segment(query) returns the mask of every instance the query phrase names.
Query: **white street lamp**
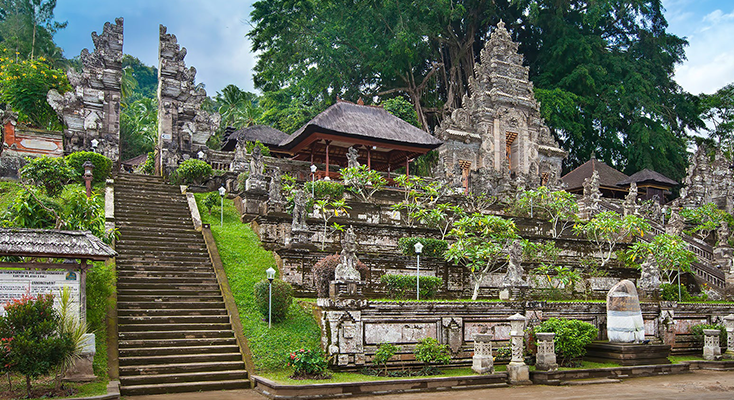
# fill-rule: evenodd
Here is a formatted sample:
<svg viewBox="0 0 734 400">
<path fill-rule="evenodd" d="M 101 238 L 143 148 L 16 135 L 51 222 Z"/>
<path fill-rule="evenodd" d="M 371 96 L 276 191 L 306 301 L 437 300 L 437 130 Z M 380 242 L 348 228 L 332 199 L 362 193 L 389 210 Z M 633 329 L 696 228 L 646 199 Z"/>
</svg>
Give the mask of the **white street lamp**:
<svg viewBox="0 0 734 400">
<path fill-rule="evenodd" d="M 266 270 L 266 272 L 267 278 L 269 282 L 269 301 L 268 320 L 268 324 L 269 330 L 271 327 L 272 305 L 272 282 L 275 276 L 276 270 L 271 267 Z"/>
<path fill-rule="evenodd" d="M 197 155 L 198 159 L 203 160 L 205 155 L 205 154 L 202 150 L 198 151 Z"/>
<path fill-rule="evenodd" d="M 223 200 L 226 193 L 226 188 L 225 190 L 224 185 L 222 185 L 218 190 L 219 194 L 221 198 L 220 213 L 220 227 L 224 226 L 223 225 Z"/>
<path fill-rule="evenodd" d="M 90 143 L 92 147 L 92 151 L 95 152 L 96 152 L 97 146 L 99 145 L 99 141 L 96 139 L 92 139 L 90 142 Z"/>
<path fill-rule="evenodd" d="M 312 197 L 314 197 L 314 189 L 315 173 L 317 170 L 317 168 L 313 163 L 310 167 L 310 168 L 312 175 Z"/>
<path fill-rule="evenodd" d="M 416 294 L 417 296 L 417 300 L 420 300 L 420 286 L 419 282 L 420 272 L 420 255 L 424 246 L 420 242 L 416 242 L 414 246 L 414 248 L 417 258 L 416 282 L 416 286 L 417 290 Z"/>
</svg>

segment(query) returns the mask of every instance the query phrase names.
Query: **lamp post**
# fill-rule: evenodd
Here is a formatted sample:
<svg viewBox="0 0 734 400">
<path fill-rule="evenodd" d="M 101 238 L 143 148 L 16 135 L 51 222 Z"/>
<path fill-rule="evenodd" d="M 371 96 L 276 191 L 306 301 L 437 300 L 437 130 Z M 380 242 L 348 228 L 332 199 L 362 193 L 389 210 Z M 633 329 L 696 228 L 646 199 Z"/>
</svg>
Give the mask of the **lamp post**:
<svg viewBox="0 0 734 400">
<path fill-rule="evenodd" d="M 272 305 L 272 282 L 275 276 L 276 271 L 271 267 L 266 270 L 266 272 L 267 278 L 269 282 L 269 301 L 268 320 L 268 324 L 269 330 L 271 327 Z"/>
<path fill-rule="evenodd" d="M 91 183 L 93 179 L 93 173 L 94 165 L 91 161 L 87 160 L 83 165 L 84 171 L 84 177 L 86 189 L 86 194 L 89 199 L 91 197 L 92 193 Z"/>
<path fill-rule="evenodd" d="M 315 177 L 315 173 L 317 170 L 317 168 L 313 163 L 310 167 L 310 168 L 312 175 L 312 197 L 314 197 L 314 187 Z"/>
<path fill-rule="evenodd" d="M 92 139 L 90 142 L 90 143 L 92 147 L 92 152 L 95 152 L 96 154 L 96 150 L 99 144 L 99 141 L 96 139 Z"/>
<path fill-rule="evenodd" d="M 220 213 L 220 227 L 224 226 L 223 225 L 223 200 L 226 193 L 226 188 L 225 190 L 224 185 L 222 185 L 218 190 L 219 194 L 221 198 Z"/>
<path fill-rule="evenodd" d="M 416 282 L 417 294 L 416 292 L 417 298 L 417 300 L 420 300 L 420 286 L 419 282 L 420 272 L 420 255 L 422 252 L 423 247 L 422 243 L 418 242 L 416 242 L 414 246 L 414 248 L 417 258 Z"/>
<path fill-rule="evenodd" d="M 205 153 L 201 150 L 197 152 L 197 155 L 198 159 L 203 160 L 205 156 Z"/>
</svg>

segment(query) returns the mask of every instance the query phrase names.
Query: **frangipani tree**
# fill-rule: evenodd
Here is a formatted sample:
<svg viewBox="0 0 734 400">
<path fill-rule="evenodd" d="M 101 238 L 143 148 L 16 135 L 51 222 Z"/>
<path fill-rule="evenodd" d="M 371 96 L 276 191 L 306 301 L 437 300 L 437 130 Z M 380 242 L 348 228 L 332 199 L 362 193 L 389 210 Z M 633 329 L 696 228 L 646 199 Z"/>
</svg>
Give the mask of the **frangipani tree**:
<svg viewBox="0 0 734 400">
<path fill-rule="evenodd" d="M 601 263 L 600 267 L 604 267 L 611 258 L 617 245 L 622 242 L 633 239 L 635 237 L 642 237 L 650 228 L 648 224 L 641 218 L 634 215 L 622 216 L 614 212 L 609 211 L 598 214 L 585 223 L 576 223 L 573 229 L 575 234 L 579 236 L 584 236 L 589 240 L 594 243 L 599 251 L 601 259 Z"/>
<path fill-rule="evenodd" d="M 526 215 L 534 216 L 538 218 L 547 218 L 552 225 L 552 232 L 553 238 L 558 238 L 568 226 L 576 221 L 579 208 L 574 195 L 563 190 L 553 191 L 544 186 L 542 186 L 534 190 L 527 190 L 520 193 L 513 207 L 516 211 Z"/>
<path fill-rule="evenodd" d="M 650 256 L 660 270 L 665 276 L 667 281 L 672 283 L 673 278 L 676 272 L 679 276 L 681 272 L 691 272 L 691 264 L 697 260 L 695 254 L 688 249 L 684 240 L 679 236 L 667 234 L 656 235 L 651 242 L 638 241 L 627 251 L 633 260 L 645 260 Z"/>
<path fill-rule="evenodd" d="M 457 239 L 449 248 L 445 254 L 446 260 L 465 266 L 470 270 L 474 283 L 472 300 L 477 300 L 480 284 L 484 277 L 491 273 L 501 270 L 508 263 L 508 250 L 513 241 L 519 238 L 516 227 L 513 221 L 496 216 L 476 213 L 466 216 L 455 222 L 454 226 L 449 235 Z"/>
</svg>

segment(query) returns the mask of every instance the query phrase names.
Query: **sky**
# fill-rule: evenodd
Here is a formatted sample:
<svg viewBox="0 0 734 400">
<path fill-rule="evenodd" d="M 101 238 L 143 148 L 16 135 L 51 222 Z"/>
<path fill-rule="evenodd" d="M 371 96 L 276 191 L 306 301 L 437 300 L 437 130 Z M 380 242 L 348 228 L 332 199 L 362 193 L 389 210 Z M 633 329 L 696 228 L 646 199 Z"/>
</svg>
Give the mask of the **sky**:
<svg viewBox="0 0 734 400">
<path fill-rule="evenodd" d="M 256 57 L 250 50 L 251 45 L 245 35 L 250 30 L 249 17 L 253 1 L 217 0 L 58 0 L 55 15 L 57 21 L 68 21 L 68 27 L 56 33 L 55 40 L 69 58 L 78 55 L 83 48 L 93 49 L 91 31 L 101 32 L 105 22 L 113 22 L 116 17 L 124 16 L 124 52 L 137 57 L 147 65 L 157 66 L 159 23 L 168 26 L 168 32 L 176 35 L 181 46 L 187 48 L 186 64 L 197 69 L 196 81 L 205 83 L 208 94 L 213 95 L 229 83 L 253 92 L 252 71 Z M 734 0 L 663 0 L 669 32 L 689 40 L 689 45 L 686 49 L 687 61 L 676 67 L 675 79 L 685 90 L 693 94 L 712 93 L 726 84 L 734 82 Z"/>
</svg>

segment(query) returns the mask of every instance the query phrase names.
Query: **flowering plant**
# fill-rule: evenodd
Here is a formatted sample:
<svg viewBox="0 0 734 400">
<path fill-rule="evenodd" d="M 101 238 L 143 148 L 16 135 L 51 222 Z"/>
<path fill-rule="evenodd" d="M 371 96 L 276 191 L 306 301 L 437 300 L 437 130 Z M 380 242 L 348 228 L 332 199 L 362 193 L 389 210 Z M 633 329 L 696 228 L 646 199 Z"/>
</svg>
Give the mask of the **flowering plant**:
<svg viewBox="0 0 734 400">
<path fill-rule="evenodd" d="M 294 367 L 294 377 L 304 376 L 320 375 L 325 372 L 328 363 L 321 352 L 309 349 L 300 348 L 302 349 L 291 352 L 288 361 L 288 366 Z"/>
</svg>

